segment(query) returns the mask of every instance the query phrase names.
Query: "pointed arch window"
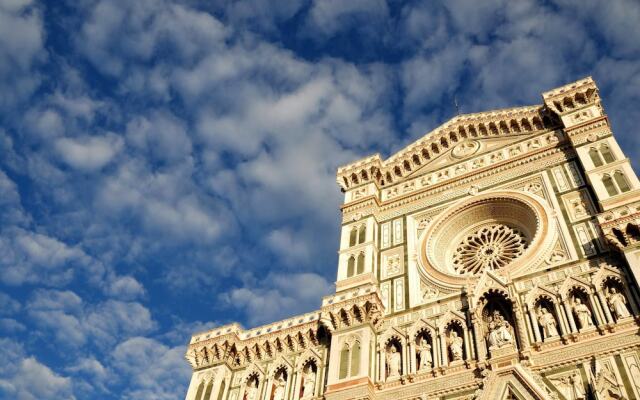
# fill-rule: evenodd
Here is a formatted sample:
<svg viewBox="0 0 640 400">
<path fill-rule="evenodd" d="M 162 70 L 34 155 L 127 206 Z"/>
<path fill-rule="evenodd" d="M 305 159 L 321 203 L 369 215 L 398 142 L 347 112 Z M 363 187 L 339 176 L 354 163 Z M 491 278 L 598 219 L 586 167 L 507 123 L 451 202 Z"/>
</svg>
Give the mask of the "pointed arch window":
<svg viewBox="0 0 640 400">
<path fill-rule="evenodd" d="M 610 163 L 616 160 L 608 145 L 604 144 L 600 146 L 600 153 L 602 154 L 605 163 Z"/>
<path fill-rule="evenodd" d="M 195 400 L 202 400 L 203 393 L 205 388 L 205 383 L 203 380 L 198 387 L 195 398 Z"/>
<path fill-rule="evenodd" d="M 357 274 L 362 274 L 364 271 L 365 256 L 364 253 L 360 253 L 358 256 L 357 261 Z"/>
<path fill-rule="evenodd" d="M 349 246 L 353 246 L 356 245 L 357 241 L 357 237 L 358 233 L 357 228 L 353 227 L 350 232 Z"/>
<path fill-rule="evenodd" d="M 347 277 L 350 277 L 354 275 L 355 271 L 355 258 L 356 257 L 352 256 L 350 257 L 349 257 L 347 265 Z"/>
<path fill-rule="evenodd" d="M 350 351 L 349 346 L 345 343 L 340 353 L 339 379 L 343 379 L 347 377 L 348 376 L 349 366 L 349 356 Z"/>
<path fill-rule="evenodd" d="M 206 388 L 205 394 L 204 395 L 203 400 L 208 400 L 210 399 L 213 388 L 213 380 L 209 382 Z"/>
<path fill-rule="evenodd" d="M 366 226 L 364 225 L 362 225 L 359 230 L 359 234 L 358 241 L 359 244 L 364 243 L 366 238 Z"/>
<path fill-rule="evenodd" d="M 630 190 L 630 187 L 622 171 L 618 170 L 614 172 L 614 180 L 621 192 L 626 192 Z"/>
<path fill-rule="evenodd" d="M 604 164 L 597 149 L 595 147 L 591 147 L 589 151 L 589 155 L 591 159 L 591 160 L 595 167 L 601 167 L 599 166 L 605 165 Z"/>
<path fill-rule="evenodd" d="M 618 194 L 618 191 L 616 187 L 613 182 L 613 179 L 608 175 L 604 175 L 602 179 L 602 182 L 609 196 L 614 196 Z"/>
<path fill-rule="evenodd" d="M 350 372 L 350 376 L 352 377 L 358 375 L 360 371 L 360 354 L 361 350 L 359 342 L 355 342 L 352 349 L 351 354 L 350 367 L 351 365 Z"/>
</svg>

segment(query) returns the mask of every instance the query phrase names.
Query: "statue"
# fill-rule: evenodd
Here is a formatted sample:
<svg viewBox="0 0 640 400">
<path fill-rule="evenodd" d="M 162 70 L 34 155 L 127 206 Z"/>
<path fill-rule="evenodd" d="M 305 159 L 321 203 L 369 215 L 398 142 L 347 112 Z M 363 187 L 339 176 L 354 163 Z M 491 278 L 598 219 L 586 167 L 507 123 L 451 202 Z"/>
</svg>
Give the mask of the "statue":
<svg viewBox="0 0 640 400">
<path fill-rule="evenodd" d="M 398 353 L 394 345 L 390 345 L 390 353 L 387 353 L 387 359 L 386 359 L 388 370 L 388 376 L 386 377 L 391 377 L 400 376 L 401 372 L 401 358 L 400 353 Z"/>
<path fill-rule="evenodd" d="M 430 369 L 432 366 L 433 361 L 431 353 L 431 346 L 423 336 L 420 341 L 418 345 L 419 354 L 419 359 L 418 370 L 420 371 Z"/>
<path fill-rule="evenodd" d="M 610 308 L 615 315 L 616 319 L 620 319 L 625 318 L 630 316 L 629 312 L 626 305 L 626 300 L 624 296 L 614 287 L 609 289 L 608 301 Z"/>
<path fill-rule="evenodd" d="M 545 339 L 552 337 L 558 336 L 557 326 L 554 316 L 550 313 L 548 309 L 544 307 L 540 307 L 539 311 L 540 313 L 538 321 L 541 326 L 543 330 L 544 338 Z"/>
<path fill-rule="evenodd" d="M 251 381 L 247 383 L 247 387 L 245 393 L 245 399 L 248 400 L 256 400 L 257 394 L 257 387 L 258 383 L 257 380 L 251 380 Z"/>
<path fill-rule="evenodd" d="M 495 310 L 492 315 L 489 319 L 488 326 L 489 332 L 488 337 L 489 347 L 501 347 L 505 345 L 513 342 L 513 338 L 510 331 L 510 325 L 499 312 L 500 311 Z"/>
<path fill-rule="evenodd" d="M 311 367 L 309 367 L 307 372 L 304 374 L 303 395 L 304 398 L 310 397 L 314 397 L 315 385 L 316 375 Z"/>
<path fill-rule="evenodd" d="M 459 337 L 457 332 L 453 329 L 450 334 L 450 340 L 449 349 L 452 357 L 452 361 L 457 361 L 462 360 L 463 354 L 463 341 L 462 337 Z"/>
<path fill-rule="evenodd" d="M 273 396 L 273 400 L 284 400 L 285 385 L 285 381 L 282 376 L 279 376 L 276 380 L 275 384 L 275 388 Z"/>
<path fill-rule="evenodd" d="M 583 304 L 581 299 L 577 296 L 574 300 L 573 310 L 577 317 L 580 329 L 584 329 L 593 325 L 592 321 L 591 312 L 587 306 Z"/>
</svg>

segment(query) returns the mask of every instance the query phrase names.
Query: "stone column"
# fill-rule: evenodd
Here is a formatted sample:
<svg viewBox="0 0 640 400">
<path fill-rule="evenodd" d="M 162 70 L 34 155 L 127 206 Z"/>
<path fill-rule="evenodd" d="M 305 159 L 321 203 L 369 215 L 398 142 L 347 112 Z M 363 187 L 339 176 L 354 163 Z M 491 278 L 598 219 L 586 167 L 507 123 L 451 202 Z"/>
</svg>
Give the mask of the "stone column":
<svg viewBox="0 0 640 400">
<path fill-rule="evenodd" d="M 267 381 L 266 379 L 266 384 L 262 384 L 261 390 L 262 388 L 261 397 L 257 397 L 266 400 L 271 400 L 270 395 L 272 390 L 273 382 L 273 377 L 269 377 Z"/>
<path fill-rule="evenodd" d="M 465 360 L 470 360 L 472 359 L 472 355 L 470 350 L 472 346 L 470 346 L 469 330 L 466 325 L 465 327 L 464 325 L 463 331 L 463 335 L 465 354 Z"/>
<path fill-rule="evenodd" d="M 409 368 L 410 362 L 408 354 L 410 354 L 408 344 L 405 338 L 405 341 L 404 346 L 401 342 L 400 344 L 402 347 L 402 353 L 401 351 L 402 357 L 402 364 L 401 362 L 402 367 L 401 376 L 408 375 Z"/>
<path fill-rule="evenodd" d="M 477 352 L 477 357 L 478 361 L 484 361 L 487 357 L 487 351 L 486 344 L 484 338 L 482 334 L 482 330 L 479 322 L 477 318 L 472 314 L 472 324 L 474 340 Z"/>
<path fill-rule="evenodd" d="M 431 346 L 433 365 L 433 369 L 434 369 L 440 366 L 439 348 L 438 343 L 438 337 L 435 332 L 435 331 L 431 332 L 430 332 L 432 340 Z"/>
<path fill-rule="evenodd" d="M 569 307 L 569 302 L 568 297 L 567 299 L 563 299 L 563 307 L 564 307 L 571 330 L 572 333 L 576 333 L 578 331 L 575 322 L 573 315 L 573 312 L 570 306 Z"/>
<path fill-rule="evenodd" d="M 525 350 L 529 348 L 530 344 L 527 335 L 525 335 L 524 320 L 522 314 L 516 303 L 512 303 L 512 309 L 514 310 L 514 314 L 516 322 L 516 331 L 520 339 L 522 346 L 521 350 Z"/>
<path fill-rule="evenodd" d="M 442 366 L 445 367 L 448 365 L 447 349 L 446 338 L 444 330 L 442 332 L 441 330 L 439 337 L 440 341 L 440 345 L 442 360 Z"/>
<path fill-rule="evenodd" d="M 532 307 L 527 306 L 528 313 L 530 318 L 532 328 L 534 336 L 536 342 L 542 342 L 542 339 L 537 319 L 537 316 L 534 308 Z"/>
<path fill-rule="evenodd" d="M 593 293 L 589 293 L 588 296 L 589 304 L 590 304 L 596 319 L 596 325 L 599 326 L 604 325 L 605 323 L 600 312 L 598 305 L 593 295 Z"/>
<path fill-rule="evenodd" d="M 416 347 L 415 340 L 409 340 L 409 370 L 409 374 L 412 374 L 417 372 L 416 359 Z"/>
<path fill-rule="evenodd" d="M 598 300 L 599 298 L 601 304 L 604 311 L 604 314 L 608 323 L 612 324 L 616 323 L 615 322 L 608 306 L 606 297 L 602 291 L 603 290 L 598 290 L 597 292 Z"/>
<path fill-rule="evenodd" d="M 557 303 L 557 301 L 554 301 L 553 305 L 554 307 L 555 313 L 558 320 L 558 328 L 560 332 L 561 337 L 562 336 L 566 335 L 569 330 L 565 325 L 565 321 L 561 311 Z"/>
<path fill-rule="evenodd" d="M 383 344 L 381 349 L 380 356 L 381 361 L 380 363 L 380 367 L 381 381 L 386 381 L 386 349 Z"/>
</svg>

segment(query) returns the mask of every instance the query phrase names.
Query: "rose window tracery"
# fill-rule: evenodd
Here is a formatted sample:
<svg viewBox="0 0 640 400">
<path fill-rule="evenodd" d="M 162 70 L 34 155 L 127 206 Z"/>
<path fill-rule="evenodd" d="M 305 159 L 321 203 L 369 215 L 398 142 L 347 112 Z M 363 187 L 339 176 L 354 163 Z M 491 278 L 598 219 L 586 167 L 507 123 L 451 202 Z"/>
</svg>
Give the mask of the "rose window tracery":
<svg viewBox="0 0 640 400">
<path fill-rule="evenodd" d="M 494 270 L 504 267 L 523 254 L 527 247 L 527 241 L 525 235 L 518 230 L 503 224 L 492 224 L 481 228 L 464 238 L 459 244 L 453 254 L 453 267 L 455 271 L 461 274 L 476 274 L 481 272 L 486 269 Z"/>
</svg>

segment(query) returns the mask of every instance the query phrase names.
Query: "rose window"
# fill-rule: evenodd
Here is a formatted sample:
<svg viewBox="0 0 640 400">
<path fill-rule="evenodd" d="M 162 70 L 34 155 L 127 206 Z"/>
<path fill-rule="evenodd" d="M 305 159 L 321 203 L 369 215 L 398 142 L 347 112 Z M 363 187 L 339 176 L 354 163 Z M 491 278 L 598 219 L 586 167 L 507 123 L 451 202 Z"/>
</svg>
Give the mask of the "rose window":
<svg viewBox="0 0 640 400">
<path fill-rule="evenodd" d="M 481 272 L 486 269 L 495 270 L 505 266 L 523 254 L 527 247 L 527 241 L 524 235 L 518 230 L 503 224 L 493 224 L 488 226 L 483 227 L 464 238 L 453 253 L 453 267 L 455 271 L 461 274 L 471 273 L 476 274 Z"/>
<path fill-rule="evenodd" d="M 518 273 L 530 268 L 535 268 L 546 260 L 557 241 L 558 234 L 555 225 L 551 222 L 548 211 L 550 207 L 540 197 L 521 192 L 502 190 L 477 194 L 454 204 L 441 212 L 421 235 L 422 242 L 419 257 L 420 272 L 425 274 L 425 278 L 433 279 L 448 285 L 466 284 L 468 278 L 478 276 L 486 271 L 495 271 L 499 273 Z"/>
</svg>

